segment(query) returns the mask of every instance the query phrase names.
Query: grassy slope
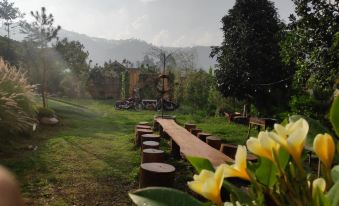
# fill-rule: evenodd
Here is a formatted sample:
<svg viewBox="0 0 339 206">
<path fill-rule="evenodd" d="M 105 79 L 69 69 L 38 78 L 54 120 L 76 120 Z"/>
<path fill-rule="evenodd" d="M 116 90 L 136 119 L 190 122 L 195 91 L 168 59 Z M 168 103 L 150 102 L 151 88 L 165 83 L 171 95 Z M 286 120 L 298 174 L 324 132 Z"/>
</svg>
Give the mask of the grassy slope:
<svg viewBox="0 0 339 206">
<path fill-rule="evenodd" d="M 54 127 L 41 127 L 33 137 L 19 138 L 12 138 L 9 142 L 1 139 L 0 152 L 0 163 L 7 166 L 16 173 L 22 185 L 22 190 L 31 205 L 126 205 L 131 205 L 127 195 L 128 191 L 137 188 L 137 175 L 140 162 L 140 155 L 139 150 L 133 148 L 133 142 L 134 125 L 140 121 L 151 121 L 155 112 L 142 112 L 114 111 L 111 102 L 83 100 L 73 102 L 86 106 L 88 109 L 58 102 L 50 101 L 50 107 L 56 110 L 61 119 L 61 125 Z M 247 131 L 246 127 L 227 124 L 224 118 L 199 119 L 198 126 L 207 131 L 222 137 L 227 140 L 242 143 Z M 185 183 L 192 174 L 190 167 L 182 161 L 174 161 L 167 154 L 167 162 L 175 165 L 180 175 L 176 176 L 177 187 L 185 190 Z M 187 121 L 194 122 L 191 116 L 177 115 L 179 122 L 183 123 Z M 27 149 L 27 145 L 38 145 L 37 151 Z M 168 151 L 167 141 L 163 141 L 162 147 Z"/>
</svg>

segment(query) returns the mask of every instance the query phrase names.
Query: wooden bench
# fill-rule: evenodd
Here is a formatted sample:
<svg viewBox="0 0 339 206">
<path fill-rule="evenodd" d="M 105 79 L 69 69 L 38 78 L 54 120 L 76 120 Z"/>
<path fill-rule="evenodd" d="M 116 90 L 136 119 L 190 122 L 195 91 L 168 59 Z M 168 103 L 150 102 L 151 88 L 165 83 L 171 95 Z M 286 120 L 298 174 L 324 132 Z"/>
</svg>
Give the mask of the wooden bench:
<svg viewBox="0 0 339 206">
<path fill-rule="evenodd" d="M 165 133 L 171 138 L 172 150 L 178 150 L 184 157 L 191 156 L 200 157 L 208 159 L 212 163 L 214 167 L 216 167 L 224 163 L 233 163 L 234 161 L 229 157 L 224 154 L 220 151 L 215 149 L 199 139 L 184 128 L 179 125 L 172 119 L 168 119 L 156 118 L 155 120 L 159 125 L 163 131 Z"/>
</svg>

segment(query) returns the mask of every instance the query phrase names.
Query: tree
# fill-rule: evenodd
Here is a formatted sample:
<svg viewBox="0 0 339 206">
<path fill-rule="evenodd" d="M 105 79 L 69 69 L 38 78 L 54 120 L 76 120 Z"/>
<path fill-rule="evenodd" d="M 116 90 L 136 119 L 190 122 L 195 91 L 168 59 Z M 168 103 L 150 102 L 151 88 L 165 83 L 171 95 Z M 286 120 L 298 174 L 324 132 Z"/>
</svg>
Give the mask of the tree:
<svg viewBox="0 0 339 206">
<path fill-rule="evenodd" d="M 236 0 L 234 7 L 230 9 L 227 15 L 222 18 L 224 38 L 221 47 L 214 47 L 211 54 L 212 57 L 217 56 L 218 67 L 215 72 L 217 81 L 218 88 L 225 97 L 234 97 L 240 100 L 245 100 L 248 107 L 252 102 L 261 113 L 269 114 L 272 113 L 273 107 L 280 105 L 289 99 L 283 96 L 286 92 L 286 88 L 289 84 L 289 80 L 293 72 L 283 67 L 280 56 L 280 49 L 279 44 L 282 25 L 279 20 L 273 3 L 267 0 Z"/>
<path fill-rule="evenodd" d="M 30 24 L 26 22 L 22 22 L 21 27 L 22 32 L 27 35 L 25 38 L 36 43 L 38 47 L 41 51 L 42 69 L 42 79 L 41 90 L 43 105 L 43 107 L 47 107 L 46 95 L 47 77 L 46 53 L 46 48 L 47 50 L 48 45 L 52 40 L 57 38 L 58 31 L 62 28 L 60 26 L 54 27 L 54 18 L 52 14 L 47 14 L 45 7 L 42 6 L 40 14 L 37 10 L 35 13 L 31 10 L 31 14 L 35 21 Z"/>
<path fill-rule="evenodd" d="M 16 19 L 21 18 L 22 18 L 24 14 L 21 13 L 18 8 L 14 7 L 14 3 L 7 2 L 9 1 L 7 0 L 2 0 L 4 1 L 0 1 L 0 19 L 3 19 L 4 21 L 5 28 L 7 33 L 7 51 L 6 58 L 10 60 L 13 58 L 10 53 L 10 30 L 12 29 L 12 25 L 14 24 Z"/>
<path fill-rule="evenodd" d="M 66 72 L 72 77 L 65 77 L 64 82 L 72 83 L 73 87 L 66 90 L 71 92 L 66 93 L 71 94 L 74 96 L 78 96 L 79 97 L 83 95 L 85 86 L 89 75 L 89 66 L 87 60 L 89 55 L 88 51 L 84 51 L 85 47 L 78 41 L 68 41 L 66 37 L 62 40 L 57 42 L 55 47 L 64 62 L 64 67 Z"/>
<path fill-rule="evenodd" d="M 333 86 L 339 75 L 339 49 L 335 45 L 336 38 L 339 34 L 339 10 L 338 1 L 316 0 L 293 0 L 295 6 L 295 15 L 290 16 L 291 23 L 288 25 L 284 41 L 282 41 L 282 55 L 285 63 L 295 65 L 296 69 L 296 74 L 294 80 L 294 85 L 298 91 L 302 91 L 306 89 L 311 89 L 314 91 L 320 91 L 325 92 L 331 95 L 333 92 Z"/>
</svg>

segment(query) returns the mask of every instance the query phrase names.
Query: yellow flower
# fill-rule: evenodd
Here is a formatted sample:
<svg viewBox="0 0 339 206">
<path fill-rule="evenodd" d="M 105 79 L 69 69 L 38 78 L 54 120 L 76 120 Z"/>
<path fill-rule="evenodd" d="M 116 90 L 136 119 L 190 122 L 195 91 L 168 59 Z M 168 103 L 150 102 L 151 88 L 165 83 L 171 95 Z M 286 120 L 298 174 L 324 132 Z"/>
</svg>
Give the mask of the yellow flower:
<svg viewBox="0 0 339 206">
<path fill-rule="evenodd" d="M 301 164 L 300 159 L 301 153 L 302 153 L 309 128 L 307 121 L 301 118 L 297 121 L 292 123 L 290 123 L 284 127 L 282 125 L 276 124 L 274 126 L 276 133 L 272 132 L 269 133 L 269 136 L 283 147 L 289 152 L 293 158 L 299 165 Z"/>
<path fill-rule="evenodd" d="M 312 184 L 312 194 L 313 198 L 315 196 L 317 191 L 324 192 L 326 188 L 326 183 L 324 179 L 322 178 L 318 178 L 314 180 Z"/>
<path fill-rule="evenodd" d="M 188 182 L 188 185 L 191 190 L 201 195 L 207 199 L 210 200 L 217 205 L 223 205 L 220 195 L 220 191 L 223 183 L 224 178 L 224 174 L 223 167 L 219 166 L 214 174 L 213 172 L 206 170 L 202 170 L 199 175 L 194 175 L 193 180 L 194 178 L 194 181 Z"/>
<path fill-rule="evenodd" d="M 223 164 L 218 167 L 223 167 L 224 175 L 224 177 L 238 177 L 246 180 L 250 180 L 250 176 L 249 178 L 246 168 L 247 170 L 247 151 L 245 146 L 243 146 L 239 145 L 237 149 L 236 155 L 235 158 L 235 163 L 232 165 Z"/>
<path fill-rule="evenodd" d="M 318 134 L 315 138 L 313 143 L 313 147 L 315 152 L 323 164 L 329 169 L 331 168 L 332 162 L 334 157 L 335 149 L 335 145 L 333 139 L 329 134 L 325 133 L 326 134 Z"/>
<path fill-rule="evenodd" d="M 269 137 L 269 132 L 265 131 L 266 132 L 260 132 L 257 138 L 250 137 L 249 141 L 248 139 L 246 144 L 249 151 L 258 156 L 267 158 L 273 162 L 275 162 L 273 153 L 274 149 L 276 152 L 279 148 L 279 144 L 278 144 L 273 140 Z"/>
</svg>

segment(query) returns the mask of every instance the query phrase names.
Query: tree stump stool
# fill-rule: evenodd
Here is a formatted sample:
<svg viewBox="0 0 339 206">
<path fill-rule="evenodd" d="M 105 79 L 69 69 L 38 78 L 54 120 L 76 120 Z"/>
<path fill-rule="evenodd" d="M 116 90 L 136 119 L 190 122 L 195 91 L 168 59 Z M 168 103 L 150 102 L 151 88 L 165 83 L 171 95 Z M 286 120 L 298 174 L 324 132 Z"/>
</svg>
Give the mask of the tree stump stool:
<svg viewBox="0 0 339 206">
<path fill-rule="evenodd" d="M 202 132 L 199 132 L 197 135 L 198 138 L 204 142 L 206 142 L 206 138 L 209 136 L 211 136 L 211 134 Z"/>
<path fill-rule="evenodd" d="M 142 163 L 159 162 L 163 162 L 164 160 L 164 151 L 156 149 L 144 149 L 142 152 Z"/>
<path fill-rule="evenodd" d="M 220 151 L 226 155 L 233 159 L 235 158 L 235 155 L 237 150 L 237 146 L 232 144 L 221 144 Z"/>
<path fill-rule="evenodd" d="M 139 122 L 138 125 L 144 125 L 149 126 L 149 122 L 145 121 L 141 121 L 143 122 Z"/>
<path fill-rule="evenodd" d="M 141 144 L 141 135 L 146 134 L 152 134 L 153 132 L 152 130 L 146 129 L 137 129 L 135 135 L 135 146 L 140 146 Z"/>
<path fill-rule="evenodd" d="M 198 133 L 202 132 L 202 130 L 197 128 L 193 128 L 192 127 L 191 132 L 193 135 L 197 136 Z"/>
<path fill-rule="evenodd" d="M 163 163 L 142 163 L 140 167 L 140 172 L 139 187 L 142 188 L 154 186 L 165 187 L 170 187 L 173 185 L 175 172 L 175 168 L 171 165 Z"/>
<path fill-rule="evenodd" d="M 196 125 L 194 124 L 189 123 L 185 123 L 184 126 L 186 130 L 191 131 L 192 128 L 196 128 Z"/>
<path fill-rule="evenodd" d="M 142 142 L 147 141 L 153 141 L 160 142 L 160 135 L 154 134 L 144 134 L 141 136 L 141 140 Z"/>
<path fill-rule="evenodd" d="M 206 139 L 206 143 L 214 148 L 218 150 L 220 150 L 221 143 L 221 139 L 217 137 L 213 136 L 208 136 Z"/>
<path fill-rule="evenodd" d="M 136 125 L 136 127 L 134 128 L 139 129 L 150 129 L 151 130 L 152 129 L 151 126 L 145 125 Z"/>
<path fill-rule="evenodd" d="M 142 143 L 142 150 L 147 149 L 159 149 L 160 144 L 158 143 L 160 142 L 150 141 L 145 141 L 143 142 Z"/>
</svg>

